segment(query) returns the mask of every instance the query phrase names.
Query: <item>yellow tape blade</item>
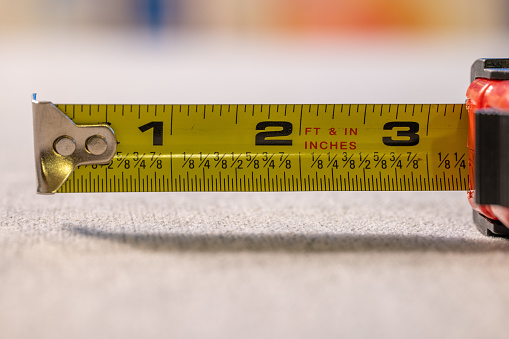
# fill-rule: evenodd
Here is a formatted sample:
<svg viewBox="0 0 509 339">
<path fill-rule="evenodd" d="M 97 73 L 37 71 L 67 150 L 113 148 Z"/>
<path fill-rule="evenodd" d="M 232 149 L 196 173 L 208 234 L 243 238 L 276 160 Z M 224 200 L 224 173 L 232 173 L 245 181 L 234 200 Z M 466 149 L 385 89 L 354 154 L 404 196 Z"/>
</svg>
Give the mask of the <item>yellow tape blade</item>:
<svg viewBox="0 0 509 339">
<path fill-rule="evenodd" d="M 384 190 L 397 191 L 420 190 L 468 190 L 468 159 L 467 146 L 468 116 L 464 104 L 401 104 L 273 105 L 56 105 L 77 124 L 109 123 L 115 132 L 118 140 L 117 153 L 113 161 L 106 165 L 91 165 L 78 167 L 58 192 L 244 191 L 311 191 L 319 190 L 342 191 L 359 190 L 363 191 Z"/>
</svg>

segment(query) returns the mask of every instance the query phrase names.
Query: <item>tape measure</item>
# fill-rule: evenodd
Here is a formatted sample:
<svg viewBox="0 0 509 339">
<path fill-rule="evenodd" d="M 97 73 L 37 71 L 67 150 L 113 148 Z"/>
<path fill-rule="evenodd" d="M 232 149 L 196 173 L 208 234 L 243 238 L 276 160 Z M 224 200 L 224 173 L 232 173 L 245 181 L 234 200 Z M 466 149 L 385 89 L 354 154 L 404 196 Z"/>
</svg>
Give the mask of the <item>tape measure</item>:
<svg viewBox="0 0 509 339">
<path fill-rule="evenodd" d="M 39 102 L 33 97 L 34 137 L 38 192 L 43 194 L 77 192 L 139 192 L 234 191 L 259 192 L 280 191 L 395 191 L 468 190 L 467 198 L 473 209 L 473 218 L 477 228 L 485 235 L 509 236 L 509 184 L 507 155 L 509 148 L 507 129 L 509 125 L 509 59 L 480 58 L 471 66 L 471 80 L 465 104 L 359 104 L 199 105 L 54 105 L 50 102 Z"/>
<path fill-rule="evenodd" d="M 41 164 L 38 172 L 43 179 L 39 180 L 41 193 L 98 192 L 269 191 L 351 191 L 468 190 L 468 149 L 466 144 L 468 129 L 468 114 L 464 104 L 354 104 L 308 105 L 302 104 L 234 105 L 57 105 L 34 102 L 34 117 L 36 152 Z M 77 134 L 89 129 L 90 133 L 81 137 L 73 135 L 73 130 L 55 130 L 61 123 L 51 123 L 49 118 L 41 119 L 50 110 L 72 120 Z M 61 184 L 48 184 L 56 176 Z M 48 129 L 57 134 L 47 137 Z"/>
</svg>

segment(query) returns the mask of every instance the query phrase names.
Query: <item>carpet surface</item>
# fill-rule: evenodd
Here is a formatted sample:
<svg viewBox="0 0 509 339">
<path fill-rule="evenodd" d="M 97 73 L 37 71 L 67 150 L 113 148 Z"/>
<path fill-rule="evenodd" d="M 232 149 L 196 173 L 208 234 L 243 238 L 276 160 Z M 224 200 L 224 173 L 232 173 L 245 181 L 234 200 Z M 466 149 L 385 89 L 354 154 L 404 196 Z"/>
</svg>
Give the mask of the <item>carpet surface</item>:
<svg viewBox="0 0 509 339">
<path fill-rule="evenodd" d="M 55 34 L 46 40 L 23 36 L 0 38 L 7 51 L 0 56 L 2 104 L 0 146 L 0 338 L 204 338 L 431 338 L 507 338 L 505 322 L 509 313 L 509 241 L 482 236 L 474 227 L 465 192 L 370 192 L 97 194 L 36 196 L 29 95 L 38 89 L 42 99 L 62 103 L 107 103 L 336 102 L 461 102 L 468 82 L 469 64 L 478 57 L 507 53 L 499 43 L 484 45 L 480 56 L 463 41 L 393 42 L 393 47 L 374 53 L 372 43 L 336 42 L 339 47 L 313 42 L 306 45 L 266 42 L 250 47 L 239 41 L 227 41 L 218 46 L 205 39 L 188 44 L 173 38 L 161 43 L 121 35 L 76 37 Z M 435 74 L 446 74 L 440 82 Z"/>
</svg>

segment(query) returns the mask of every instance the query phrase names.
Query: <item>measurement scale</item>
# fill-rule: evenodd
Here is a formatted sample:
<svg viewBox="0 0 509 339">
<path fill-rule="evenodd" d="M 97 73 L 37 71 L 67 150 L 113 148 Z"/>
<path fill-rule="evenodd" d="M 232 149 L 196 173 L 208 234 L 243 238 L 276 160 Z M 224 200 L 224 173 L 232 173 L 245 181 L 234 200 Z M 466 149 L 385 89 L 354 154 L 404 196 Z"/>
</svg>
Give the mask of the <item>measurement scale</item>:
<svg viewBox="0 0 509 339">
<path fill-rule="evenodd" d="M 468 190 L 473 168 L 472 148 L 466 146 L 472 117 L 466 104 L 295 104 L 127 105 L 55 104 L 37 101 L 33 99 L 35 148 L 38 179 L 38 193 L 131 192 L 237 191 L 242 192 L 303 191 L 401 191 Z M 481 60 L 483 72 L 496 76 L 494 69 Z"/>
<path fill-rule="evenodd" d="M 115 133 L 117 146 L 112 159 L 101 165 L 85 165 L 78 167 L 61 187 L 51 187 L 49 192 L 142 192 L 165 191 L 312 191 L 318 190 L 349 191 L 394 190 L 468 190 L 468 149 L 465 142 L 468 130 L 468 114 L 463 104 L 439 105 L 56 105 L 37 103 L 33 105 L 50 105 L 53 110 L 61 111 L 77 125 L 107 123 Z"/>
</svg>

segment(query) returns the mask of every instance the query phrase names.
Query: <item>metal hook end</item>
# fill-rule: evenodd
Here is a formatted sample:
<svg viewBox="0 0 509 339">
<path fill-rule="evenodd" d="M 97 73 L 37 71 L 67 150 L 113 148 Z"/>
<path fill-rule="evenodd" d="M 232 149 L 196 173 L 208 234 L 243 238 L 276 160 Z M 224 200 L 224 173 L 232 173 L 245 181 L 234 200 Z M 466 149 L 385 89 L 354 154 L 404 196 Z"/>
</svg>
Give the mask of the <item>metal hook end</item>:
<svg viewBox="0 0 509 339">
<path fill-rule="evenodd" d="M 117 144 L 115 133 L 108 124 L 86 125 L 76 125 L 69 117 L 50 102 L 38 102 L 35 93 L 32 97 L 32 103 L 34 127 L 34 147 L 37 177 L 37 192 L 41 194 L 51 194 L 56 192 L 68 178 L 77 166 L 92 164 L 107 164 L 112 160 L 116 150 Z"/>
</svg>

